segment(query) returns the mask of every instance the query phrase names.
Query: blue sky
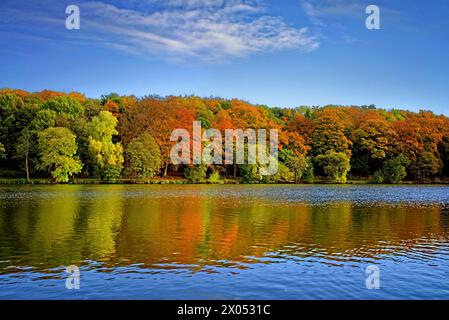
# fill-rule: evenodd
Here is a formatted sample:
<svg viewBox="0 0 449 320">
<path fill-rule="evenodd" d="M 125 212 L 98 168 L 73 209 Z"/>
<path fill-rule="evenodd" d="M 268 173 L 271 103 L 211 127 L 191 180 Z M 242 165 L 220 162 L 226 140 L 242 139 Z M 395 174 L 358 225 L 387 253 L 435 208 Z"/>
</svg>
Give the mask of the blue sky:
<svg viewBox="0 0 449 320">
<path fill-rule="evenodd" d="M 164 95 L 192 94 L 207 96 L 237 97 L 251 102 L 283 107 L 334 104 L 352 105 L 375 104 L 380 107 L 416 110 L 428 109 L 449 115 L 449 4 L 448 0 L 414 1 L 390 0 L 226 0 L 112 0 L 103 1 L 1 0 L 0 8 L 0 87 L 20 88 L 31 91 L 46 89 L 82 92 L 93 98 L 111 92 L 138 95 L 155 94 Z M 81 13 L 81 30 L 70 30 L 65 29 L 65 8 L 70 4 L 78 5 Z M 365 26 L 367 4 L 379 5 L 381 18 L 381 30 L 368 30 Z"/>
</svg>

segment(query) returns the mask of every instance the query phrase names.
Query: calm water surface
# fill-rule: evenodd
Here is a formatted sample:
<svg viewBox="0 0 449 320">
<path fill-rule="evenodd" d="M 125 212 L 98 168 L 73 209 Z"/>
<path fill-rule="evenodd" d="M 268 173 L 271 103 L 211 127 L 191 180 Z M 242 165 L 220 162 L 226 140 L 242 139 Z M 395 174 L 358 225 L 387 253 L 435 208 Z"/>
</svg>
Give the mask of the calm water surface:
<svg viewBox="0 0 449 320">
<path fill-rule="evenodd" d="M 167 185 L 152 186 L 126 185 L 55 185 L 51 186 L 0 186 L 0 299 L 295 299 L 449 299 L 449 186 L 210 186 L 200 185 L 183 186 Z M 67 265 L 78 265 L 81 271 L 81 289 L 69 290 L 65 287 Z M 373 264 L 380 268 L 380 290 L 367 290 L 365 268 Z"/>
</svg>

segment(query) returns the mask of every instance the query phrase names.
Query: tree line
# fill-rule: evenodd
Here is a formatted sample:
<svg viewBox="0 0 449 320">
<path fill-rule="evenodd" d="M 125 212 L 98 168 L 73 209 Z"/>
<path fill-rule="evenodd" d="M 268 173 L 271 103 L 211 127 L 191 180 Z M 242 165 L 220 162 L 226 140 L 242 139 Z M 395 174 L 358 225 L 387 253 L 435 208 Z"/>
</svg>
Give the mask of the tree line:
<svg viewBox="0 0 449 320">
<path fill-rule="evenodd" d="M 146 96 L 139 98 L 132 96 L 122 96 L 112 93 L 93 100 L 78 92 L 66 93 L 46 90 L 34 93 L 16 89 L 0 89 L 0 178 L 50 178 L 56 182 L 68 182 L 74 177 L 99 179 L 109 182 L 121 179 L 185 178 L 193 182 L 223 183 L 224 179 L 253 183 L 278 183 L 323 182 L 346 183 L 348 179 L 367 179 L 373 183 L 399 183 L 405 179 L 423 183 L 439 181 L 449 176 L 449 118 L 423 110 L 416 112 L 395 109 L 387 110 L 370 106 L 302 106 L 295 108 L 282 108 L 254 105 L 238 99 L 204 98 L 193 96 Z M 190 129 L 194 120 L 200 121 L 203 129 L 216 128 L 223 132 L 227 129 L 279 129 L 279 169 L 276 175 L 264 176 L 260 174 L 261 164 L 232 165 L 171 165 L 170 151 L 174 143 L 170 141 L 171 131 L 176 128 Z"/>
</svg>

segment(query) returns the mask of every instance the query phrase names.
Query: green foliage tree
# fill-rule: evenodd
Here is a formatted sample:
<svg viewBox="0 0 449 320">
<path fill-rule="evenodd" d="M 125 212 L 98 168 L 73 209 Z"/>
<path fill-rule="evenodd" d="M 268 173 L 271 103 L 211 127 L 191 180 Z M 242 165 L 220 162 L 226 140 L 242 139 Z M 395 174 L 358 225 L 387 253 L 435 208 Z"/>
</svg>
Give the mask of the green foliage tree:
<svg viewBox="0 0 449 320">
<path fill-rule="evenodd" d="M 392 146 L 392 142 L 398 140 L 395 136 L 395 132 L 391 129 L 390 125 L 379 112 L 369 112 L 363 116 L 368 118 L 366 119 L 363 117 L 352 132 L 351 139 L 353 141 L 351 161 L 351 173 L 361 176 L 366 176 L 373 172 L 373 169 L 379 168 L 382 162 L 386 157 Z"/>
<path fill-rule="evenodd" d="M 294 176 L 294 181 L 298 183 L 302 180 L 304 176 L 308 171 L 312 170 L 312 176 L 313 174 L 313 165 L 310 159 L 311 158 L 306 157 L 302 155 L 294 156 L 295 155 L 290 155 L 285 159 L 285 163 L 288 168 L 290 169 Z M 310 179 L 310 171 L 308 174 L 308 178 Z"/>
<path fill-rule="evenodd" d="M 237 166 L 240 172 L 241 180 L 242 182 L 247 183 L 258 183 L 262 182 L 263 178 L 263 177 L 260 173 L 260 166 L 257 164 L 242 164 Z"/>
<path fill-rule="evenodd" d="M 125 150 L 125 175 L 134 178 L 150 178 L 156 175 L 160 170 L 162 163 L 160 149 L 155 140 L 150 134 L 145 133 L 132 140 Z"/>
<path fill-rule="evenodd" d="M 346 183 L 347 179 L 347 174 L 350 169 L 350 159 L 346 154 L 342 152 L 329 151 L 322 155 L 318 155 L 315 159 L 317 166 L 322 168 L 327 178 L 330 182 L 339 183 Z"/>
<path fill-rule="evenodd" d="M 442 166 L 443 164 L 442 170 L 442 174 L 446 176 L 449 176 L 449 135 L 448 137 L 444 137 L 438 147 L 439 154 L 442 161 Z"/>
<path fill-rule="evenodd" d="M 53 98 L 46 101 L 43 107 L 45 109 L 52 110 L 57 114 L 65 118 L 70 119 L 76 119 L 80 117 L 84 112 L 84 108 L 79 101 L 73 98 L 65 96 L 60 96 Z"/>
<path fill-rule="evenodd" d="M 7 155 L 6 150 L 3 144 L 1 142 L 0 144 L 0 160 L 3 160 L 7 158 Z"/>
<path fill-rule="evenodd" d="M 436 157 L 432 152 L 426 151 L 422 153 L 422 154 L 418 156 L 416 163 L 412 165 L 410 169 L 414 174 L 417 181 L 425 183 L 431 182 L 432 178 L 438 173 L 440 172 L 442 165 L 441 160 Z"/>
<path fill-rule="evenodd" d="M 101 104 L 104 105 L 108 102 L 110 101 L 114 102 L 118 105 L 120 105 L 122 102 L 122 100 L 119 94 L 115 93 L 111 93 L 107 95 L 102 95 L 101 98 Z"/>
<path fill-rule="evenodd" d="M 23 129 L 19 138 L 16 144 L 14 159 L 23 159 L 24 161 L 24 165 L 26 176 L 27 181 L 31 180 L 30 179 L 29 166 L 29 162 L 30 154 L 32 147 L 32 139 L 33 135 L 31 131 L 27 128 Z"/>
<path fill-rule="evenodd" d="M 207 180 L 208 183 L 215 184 L 223 184 L 224 182 L 224 181 L 219 172 L 220 171 L 214 170 L 210 175 L 208 179 Z"/>
<path fill-rule="evenodd" d="M 189 180 L 190 182 L 195 183 L 200 183 L 205 182 L 207 174 L 207 170 L 208 166 L 205 164 L 201 164 L 197 165 L 194 165 L 190 166 L 185 169 L 185 178 Z"/>
<path fill-rule="evenodd" d="M 52 176 L 56 182 L 67 182 L 72 175 L 80 172 L 82 168 L 82 162 L 75 156 L 77 151 L 76 136 L 66 128 L 57 127 L 53 128 L 49 128 L 38 133 L 38 147 L 40 155 L 40 162 L 37 169 L 50 171 Z"/>
<path fill-rule="evenodd" d="M 251 163 L 242 164 L 238 165 L 242 182 L 247 183 L 274 183 L 278 181 L 287 182 L 293 181 L 293 175 L 288 168 L 284 164 L 274 157 L 268 153 L 268 149 L 266 149 L 267 153 L 267 157 L 264 161 L 260 161 L 258 153 L 256 156 L 256 163 Z M 269 168 L 269 163 L 271 163 L 276 160 L 278 169 L 274 175 L 264 175 L 262 174 L 265 169 L 266 172 Z M 249 158 L 249 151 L 256 155 L 257 145 L 253 144 L 249 144 L 245 146 L 245 159 Z"/>
<path fill-rule="evenodd" d="M 37 112 L 35 117 L 34 118 L 31 123 L 31 127 L 33 130 L 40 131 L 47 129 L 47 128 L 55 126 L 55 122 L 57 115 L 55 111 L 46 109 L 42 109 Z"/>
<path fill-rule="evenodd" d="M 406 167 L 411 163 L 404 155 L 400 154 L 400 155 L 392 159 L 388 160 L 383 163 L 383 171 L 386 182 L 394 184 L 400 183 L 407 175 Z"/>
<path fill-rule="evenodd" d="M 278 168 L 277 172 L 273 175 L 270 175 L 264 176 L 263 175 L 262 182 L 267 183 L 287 183 L 296 182 L 295 179 L 295 175 L 289 168 L 289 167 L 284 164 L 280 162 L 278 164 Z"/>
<path fill-rule="evenodd" d="M 380 184 L 384 182 L 385 178 L 383 173 L 382 170 L 378 169 L 373 175 L 370 180 L 370 183 L 376 184 Z"/>
<path fill-rule="evenodd" d="M 94 117 L 91 122 L 87 123 L 86 130 L 89 135 L 89 149 L 95 165 L 97 174 L 105 181 L 113 181 L 119 177 L 123 168 L 124 157 L 123 156 L 123 148 L 119 142 L 113 143 L 112 139 L 114 135 L 119 134 L 115 128 L 117 124 L 117 120 L 109 111 L 101 111 L 99 115 Z"/>
<path fill-rule="evenodd" d="M 307 167 L 303 174 L 302 180 L 306 183 L 313 183 L 315 179 L 314 173 L 314 169 L 313 164 L 310 158 L 308 156 L 306 159 L 307 163 Z"/>
<path fill-rule="evenodd" d="M 23 98 L 13 93 L 7 93 L 0 95 L 0 140 L 3 146 L 5 155 L 12 155 L 13 153 L 15 141 L 19 135 L 22 128 L 28 124 L 28 123 L 33 116 L 32 108 L 28 108 Z"/>
</svg>

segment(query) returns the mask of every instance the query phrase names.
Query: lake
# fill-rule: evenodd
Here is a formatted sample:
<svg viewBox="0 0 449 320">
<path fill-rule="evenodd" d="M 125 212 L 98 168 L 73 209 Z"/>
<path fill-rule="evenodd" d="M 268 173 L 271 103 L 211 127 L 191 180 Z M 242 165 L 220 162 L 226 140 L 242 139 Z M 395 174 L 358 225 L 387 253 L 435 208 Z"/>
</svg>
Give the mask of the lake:
<svg viewBox="0 0 449 320">
<path fill-rule="evenodd" d="M 21 186 L 0 186 L 0 299 L 449 299 L 449 186 L 254 185 L 25 185 Z M 67 268 L 71 264 L 80 269 L 80 289 L 66 289 Z M 378 268 L 378 289 L 368 289 L 366 283 L 370 274 L 365 271 L 374 266 Z"/>
</svg>

